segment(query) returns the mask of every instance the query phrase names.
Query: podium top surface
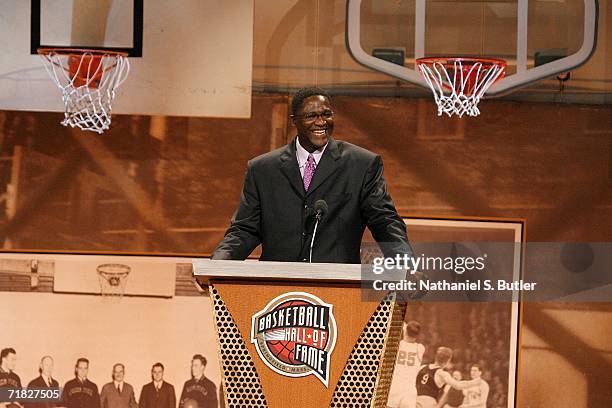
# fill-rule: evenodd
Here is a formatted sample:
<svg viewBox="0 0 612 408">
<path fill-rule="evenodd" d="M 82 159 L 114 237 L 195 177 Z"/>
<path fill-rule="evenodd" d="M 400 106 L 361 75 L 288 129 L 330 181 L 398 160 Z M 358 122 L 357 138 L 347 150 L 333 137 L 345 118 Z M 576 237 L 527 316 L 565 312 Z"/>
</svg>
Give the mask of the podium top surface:
<svg viewBox="0 0 612 408">
<path fill-rule="evenodd" d="M 206 259 L 192 259 L 194 277 L 201 283 L 207 283 L 211 280 L 259 280 L 312 281 L 359 284 L 362 280 L 361 265 L 357 264 L 323 263 L 286 262 L 254 261 L 212 260 Z"/>
</svg>

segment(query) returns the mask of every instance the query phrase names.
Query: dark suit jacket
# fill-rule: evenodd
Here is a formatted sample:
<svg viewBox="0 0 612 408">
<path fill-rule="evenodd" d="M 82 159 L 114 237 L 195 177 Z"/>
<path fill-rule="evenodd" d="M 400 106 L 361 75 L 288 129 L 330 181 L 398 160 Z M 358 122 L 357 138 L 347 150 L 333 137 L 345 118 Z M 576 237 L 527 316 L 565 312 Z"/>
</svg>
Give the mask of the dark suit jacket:
<svg viewBox="0 0 612 408">
<path fill-rule="evenodd" d="M 115 387 L 114 382 L 106 383 L 100 392 L 100 408 L 138 408 L 135 398 L 135 394 L 133 388 L 130 384 L 124 382 L 120 394 Z"/>
<path fill-rule="evenodd" d="M 42 376 L 38 376 L 38 377 L 29 382 L 27 386 L 29 388 L 59 388 L 59 383 L 55 379 L 51 379 L 51 384 L 52 385 L 48 386 Z M 51 408 L 61 404 L 58 403 L 48 402 L 34 402 L 30 403 L 26 403 L 23 405 L 27 408 Z"/>
<path fill-rule="evenodd" d="M 153 381 L 143 386 L 138 404 L 139 408 L 176 408 L 176 396 L 174 387 L 170 384 L 164 381 L 159 391 L 156 390 Z"/>
<path fill-rule="evenodd" d="M 308 261 L 309 244 L 314 224 L 313 204 L 320 199 L 326 200 L 329 209 L 318 226 L 313 249 L 313 262 L 360 263 L 360 246 L 365 226 L 369 228 L 377 242 L 390 244 L 381 247 L 388 257 L 398 253 L 412 253 L 407 238 L 405 223 L 397 213 L 387 189 L 383 176 L 383 165 L 380 156 L 350 143 L 330 139 L 317 167 L 307 193 L 304 188 L 297 161 L 295 139 L 286 146 L 250 160 L 248 164 L 239 206 L 223 239 L 214 252 L 212 259 L 245 259 L 261 242 L 262 246 L 261 260 L 284 261 Z"/>
</svg>

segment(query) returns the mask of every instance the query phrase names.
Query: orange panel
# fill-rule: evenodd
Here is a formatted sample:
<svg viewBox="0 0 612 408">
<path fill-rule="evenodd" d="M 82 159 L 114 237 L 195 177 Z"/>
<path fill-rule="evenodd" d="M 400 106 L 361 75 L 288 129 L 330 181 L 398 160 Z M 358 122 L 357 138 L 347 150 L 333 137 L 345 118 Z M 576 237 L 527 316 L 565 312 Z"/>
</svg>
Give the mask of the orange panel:
<svg viewBox="0 0 612 408">
<path fill-rule="evenodd" d="M 336 385 L 353 348 L 364 327 L 386 293 L 381 293 L 377 302 L 362 302 L 360 287 L 348 286 L 293 286 L 268 284 L 222 283 L 212 283 L 224 301 L 241 333 L 258 373 L 269 407 L 309 407 L 307 408 L 329 406 Z M 270 300 L 284 293 L 301 291 L 309 293 L 332 305 L 338 329 L 335 347 L 331 354 L 329 389 L 313 375 L 299 378 L 285 377 L 273 371 L 262 361 L 250 339 L 251 317 L 266 306 Z"/>
</svg>

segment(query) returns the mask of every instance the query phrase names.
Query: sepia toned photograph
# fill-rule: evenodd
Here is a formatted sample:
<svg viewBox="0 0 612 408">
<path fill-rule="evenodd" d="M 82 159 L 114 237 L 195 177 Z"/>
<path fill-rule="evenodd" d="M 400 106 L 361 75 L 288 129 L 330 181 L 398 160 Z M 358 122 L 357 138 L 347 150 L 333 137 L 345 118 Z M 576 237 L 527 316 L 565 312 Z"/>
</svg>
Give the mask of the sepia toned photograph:
<svg viewBox="0 0 612 408">
<path fill-rule="evenodd" d="M 515 407 L 520 322 L 520 302 L 491 301 L 484 297 L 460 295 L 446 301 L 428 300 L 426 293 L 421 298 L 408 303 L 387 403 L 387 408 L 414 408 L 419 403 L 437 402 L 441 408 L 475 407 L 506 408 Z M 523 223 L 519 220 L 507 220 L 441 219 L 418 217 L 404 218 L 416 252 L 430 255 L 434 252 L 454 258 L 468 253 L 473 256 L 488 254 L 498 246 L 511 243 L 521 243 L 523 239 Z M 485 270 L 478 272 L 490 277 L 521 277 L 521 247 L 512 245 L 513 252 L 491 256 Z M 434 386 L 433 379 L 434 375 L 439 378 Z"/>
<path fill-rule="evenodd" d="M 192 280 L 189 259 L 159 257 L 1 253 L 0 258 L 0 344 L 2 359 L 0 374 L 9 376 L 14 381 L 13 386 L 62 388 L 61 402 L 37 402 L 33 407 L 102 408 L 214 408 L 223 406 L 216 336 L 213 324 L 210 300 Z"/>
</svg>

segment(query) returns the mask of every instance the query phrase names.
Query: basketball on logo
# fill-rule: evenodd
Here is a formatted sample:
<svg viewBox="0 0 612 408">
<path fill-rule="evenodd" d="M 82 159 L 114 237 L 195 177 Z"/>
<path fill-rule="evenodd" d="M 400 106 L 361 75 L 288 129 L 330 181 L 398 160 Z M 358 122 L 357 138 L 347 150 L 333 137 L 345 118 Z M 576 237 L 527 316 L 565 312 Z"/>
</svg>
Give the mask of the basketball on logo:
<svg viewBox="0 0 612 408">
<path fill-rule="evenodd" d="M 266 365 L 276 372 L 289 377 L 301 377 L 312 374 L 319 378 L 327 387 L 329 374 L 330 355 L 336 341 L 336 325 L 332 311 L 333 307 L 315 296 L 304 292 L 291 292 L 280 296 L 274 299 L 262 310 L 252 317 L 251 342 L 255 344 L 257 352 Z"/>
</svg>

